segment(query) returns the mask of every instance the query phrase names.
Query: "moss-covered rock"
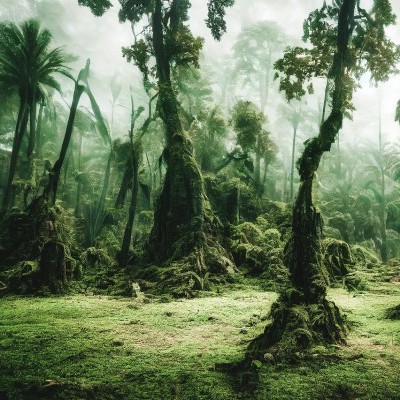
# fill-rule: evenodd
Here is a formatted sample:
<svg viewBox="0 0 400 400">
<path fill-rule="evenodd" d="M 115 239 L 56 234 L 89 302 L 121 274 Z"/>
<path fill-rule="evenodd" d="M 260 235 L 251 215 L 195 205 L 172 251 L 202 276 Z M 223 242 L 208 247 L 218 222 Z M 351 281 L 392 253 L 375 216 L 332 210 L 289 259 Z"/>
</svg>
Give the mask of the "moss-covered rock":
<svg viewBox="0 0 400 400">
<path fill-rule="evenodd" d="M 355 228 L 353 219 L 350 213 L 342 213 L 336 210 L 330 217 L 327 222 L 329 226 L 336 229 L 340 232 L 342 241 L 343 240 L 349 243 Z"/>
<path fill-rule="evenodd" d="M 237 266 L 243 269 L 253 276 L 261 276 L 262 287 L 276 289 L 276 284 L 281 285 L 287 282 L 289 273 L 283 262 L 283 243 L 280 232 L 275 228 L 269 228 L 269 224 L 263 217 L 257 218 L 257 224 L 248 222 L 232 227 L 231 240 L 231 251 Z"/>
<path fill-rule="evenodd" d="M 366 274 L 360 271 L 354 271 L 354 272 L 347 274 L 343 279 L 343 285 L 350 291 L 364 291 L 368 289 L 368 282 Z"/>
<path fill-rule="evenodd" d="M 333 238 L 338 240 L 342 240 L 342 236 L 340 232 L 337 228 L 332 227 L 328 225 L 324 225 L 323 228 L 323 237 L 326 238 Z"/>
<path fill-rule="evenodd" d="M 400 305 L 399 305 L 392 307 L 387 310 L 386 313 L 386 318 L 396 320 L 400 319 Z"/>
<path fill-rule="evenodd" d="M 350 245 L 353 260 L 355 264 L 362 268 L 372 268 L 381 263 L 376 253 L 372 250 L 365 247 L 361 245 Z"/>
<path fill-rule="evenodd" d="M 39 284 L 39 269 L 37 261 L 22 261 L 17 263 L 14 267 L 8 270 L 1 275 L 1 280 L 5 282 L 6 286 L 7 293 L 32 294 L 36 292 L 38 288 Z"/>
<path fill-rule="evenodd" d="M 343 277 L 350 272 L 354 265 L 350 248 L 348 244 L 344 241 L 331 238 L 327 238 L 322 240 L 322 249 L 324 254 L 323 259 L 325 267 L 331 279 L 332 280 Z"/>
</svg>

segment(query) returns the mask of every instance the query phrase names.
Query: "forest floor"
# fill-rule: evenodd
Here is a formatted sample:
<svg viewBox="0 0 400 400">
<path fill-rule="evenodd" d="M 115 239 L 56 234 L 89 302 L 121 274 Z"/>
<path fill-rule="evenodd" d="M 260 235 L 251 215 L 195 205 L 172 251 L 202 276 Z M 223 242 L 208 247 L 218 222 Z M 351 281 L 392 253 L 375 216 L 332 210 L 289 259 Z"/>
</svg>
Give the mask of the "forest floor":
<svg viewBox="0 0 400 400">
<path fill-rule="evenodd" d="M 259 369 L 260 382 L 253 391 L 241 391 L 234 378 L 216 370 L 215 364 L 238 361 L 242 358 L 248 342 L 263 330 L 266 323 L 269 309 L 276 296 L 274 292 L 264 292 L 250 285 L 237 286 L 218 294 L 213 294 L 200 298 L 179 300 L 165 303 L 156 298 L 133 299 L 88 295 L 73 295 L 61 297 L 5 297 L 0 300 L 0 400 L 38 399 L 157 400 L 180 399 L 184 400 L 285 399 L 301 400 L 322 399 L 336 400 L 357 399 L 387 400 L 400 398 L 400 322 L 384 319 L 385 309 L 400 303 L 400 283 L 378 283 L 370 286 L 367 291 L 350 293 L 342 289 L 331 289 L 329 295 L 347 314 L 351 329 L 346 346 L 314 349 L 312 356 L 291 364 L 270 362 Z"/>
</svg>

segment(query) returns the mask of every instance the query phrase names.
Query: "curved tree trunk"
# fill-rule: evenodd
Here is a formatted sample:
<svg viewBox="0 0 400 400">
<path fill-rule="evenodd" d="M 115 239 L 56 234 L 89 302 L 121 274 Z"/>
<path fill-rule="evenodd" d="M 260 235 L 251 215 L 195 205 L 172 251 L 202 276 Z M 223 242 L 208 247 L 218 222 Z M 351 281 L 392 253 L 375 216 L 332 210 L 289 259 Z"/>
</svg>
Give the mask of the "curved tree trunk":
<svg viewBox="0 0 400 400">
<path fill-rule="evenodd" d="M 80 178 L 78 178 L 77 187 L 76 198 L 74 215 L 78 218 L 81 216 L 81 200 L 82 182 Z M 78 146 L 77 167 L 78 173 L 81 173 L 82 163 L 82 149 L 83 135 L 81 132 L 78 138 Z"/>
<path fill-rule="evenodd" d="M 321 259 L 321 248 L 320 239 L 322 227 L 321 217 L 312 200 L 312 188 L 314 176 L 324 152 L 329 151 L 342 125 L 344 105 L 347 89 L 344 85 L 345 65 L 349 41 L 352 34 L 356 0 L 344 0 L 339 15 L 338 26 L 337 49 L 335 54 L 330 77 L 334 82 L 334 89 L 332 95 L 332 110 L 329 116 L 321 125 L 319 135 L 308 141 L 298 164 L 300 179 L 300 186 L 293 210 L 292 233 L 285 250 L 285 261 L 291 273 L 291 287 L 284 291 L 271 309 L 272 323 L 265 328 L 265 332 L 251 343 L 247 351 L 247 359 L 262 358 L 265 352 L 271 351 L 280 356 L 292 357 L 296 349 L 308 348 L 314 343 L 339 343 L 344 341 L 346 327 L 337 307 L 326 299 L 327 275 Z"/>
<path fill-rule="evenodd" d="M 64 162 L 72 135 L 75 117 L 80 98 L 85 89 L 85 87 L 77 82 L 76 82 L 73 95 L 73 99 L 68 120 L 66 130 L 63 141 L 59 157 L 55 163 L 52 169 L 50 177 L 49 182 L 44 191 L 44 196 L 46 197 L 51 196 L 51 202 L 54 206 L 56 200 L 57 192 L 60 176 L 62 166 Z"/>
</svg>

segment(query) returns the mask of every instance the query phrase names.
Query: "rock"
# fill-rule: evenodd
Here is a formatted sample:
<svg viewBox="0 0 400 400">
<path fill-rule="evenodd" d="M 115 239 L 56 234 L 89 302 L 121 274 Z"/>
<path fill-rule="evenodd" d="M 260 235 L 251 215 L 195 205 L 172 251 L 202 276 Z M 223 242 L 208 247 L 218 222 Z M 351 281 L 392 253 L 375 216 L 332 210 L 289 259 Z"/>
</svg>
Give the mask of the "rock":
<svg viewBox="0 0 400 400">
<path fill-rule="evenodd" d="M 269 353 L 265 353 L 263 356 L 265 362 L 268 363 L 274 363 L 275 360 L 273 354 Z"/>
<path fill-rule="evenodd" d="M 251 363 L 251 367 L 255 369 L 260 369 L 262 366 L 262 362 L 258 360 L 253 360 Z"/>
</svg>

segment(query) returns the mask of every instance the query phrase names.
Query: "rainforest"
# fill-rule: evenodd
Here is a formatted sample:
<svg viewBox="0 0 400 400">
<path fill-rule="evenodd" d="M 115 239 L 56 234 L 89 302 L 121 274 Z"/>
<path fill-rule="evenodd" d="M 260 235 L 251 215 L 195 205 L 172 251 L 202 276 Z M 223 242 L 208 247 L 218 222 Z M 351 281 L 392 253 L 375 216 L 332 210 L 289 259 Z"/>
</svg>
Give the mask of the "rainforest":
<svg viewBox="0 0 400 400">
<path fill-rule="evenodd" d="M 2 0 L 0 6 L 0 400 L 356 400 L 399 400 L 400 396 L 400 49 L 399 1 L 392 0 L 253 0 Z"/>
</svg>

